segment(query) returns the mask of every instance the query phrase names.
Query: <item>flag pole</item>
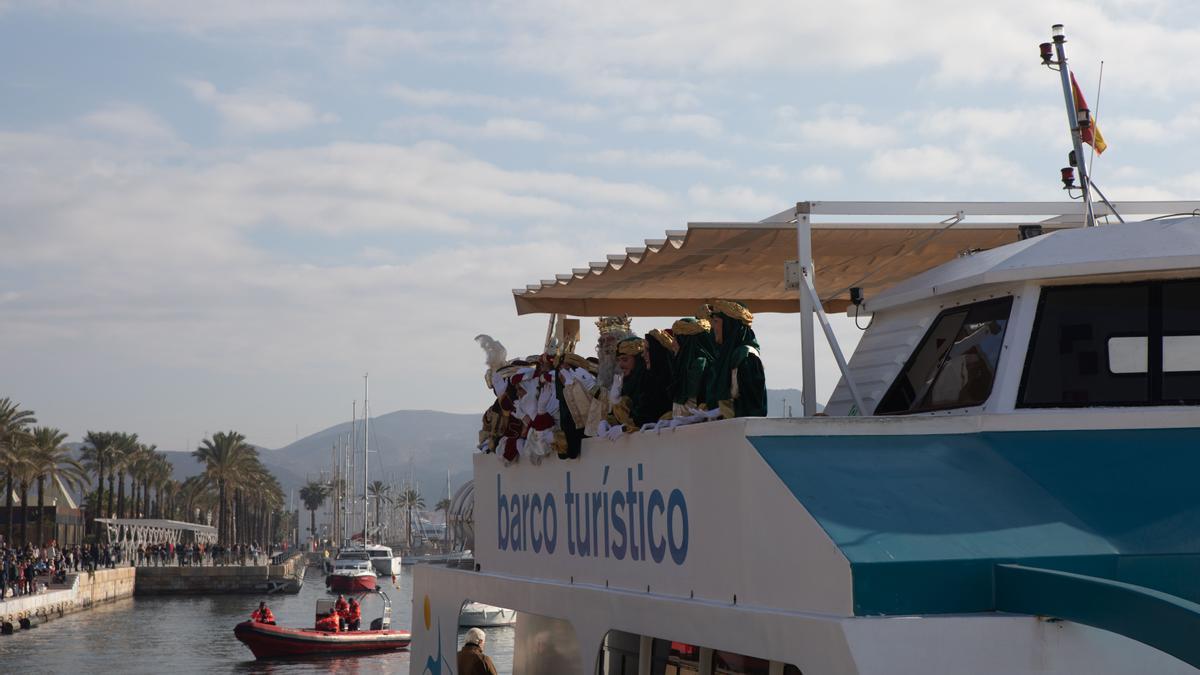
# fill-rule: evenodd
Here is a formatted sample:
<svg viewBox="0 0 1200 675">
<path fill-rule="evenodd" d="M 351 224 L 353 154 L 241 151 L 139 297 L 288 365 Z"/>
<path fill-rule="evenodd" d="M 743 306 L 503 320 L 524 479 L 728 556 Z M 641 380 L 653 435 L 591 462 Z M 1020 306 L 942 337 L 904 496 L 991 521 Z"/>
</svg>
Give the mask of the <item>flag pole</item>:
<svg viewBox="0 0 1200 675">
<path fill-rule="evenodd" d="M 1065 54 L 1065 38 L 1062 24 L 1056 24 L 1052 27 L 1053 41 L 1056 52 L 1062 86 L 1074 151 L 1075 165 L 1080 175 L 1080 181 L 1084 206 L 1085 225 L 1091 227 L 1095 225 L 1095 218 L 1092 206 L 1090 180 L 1082 147 L 1083 143 L 1071 82 L 1070 73 Z"/>
</svg>

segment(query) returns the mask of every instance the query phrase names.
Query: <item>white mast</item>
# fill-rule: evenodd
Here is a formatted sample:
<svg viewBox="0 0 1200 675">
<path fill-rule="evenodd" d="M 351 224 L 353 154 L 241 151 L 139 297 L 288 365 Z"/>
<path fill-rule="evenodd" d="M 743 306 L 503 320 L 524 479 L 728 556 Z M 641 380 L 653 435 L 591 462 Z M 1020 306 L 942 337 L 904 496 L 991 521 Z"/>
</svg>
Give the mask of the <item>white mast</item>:
<svg viewBox="0 0 1200 675">
<path fill-rule="evenodd" d="M 352 403 L 352 424 L 348 439 L 349 445 L 346 454 L 346 472 L 343 487 L 343 506 L 345 513 L 343 528 L 343 542 L 348 543 L 350 539 L 350 528 L 353 515 L 353 497 L 355 470 L 354 454 L 357 449 L 357 402 L 355 399 Z"/>
<path fill-rule="evenodd" d="M 368 390 L 368 374 L 364 374 L 364 433 L 363 488 L 363 508 L 364 512 L 363 525 L 363 542 L 364 548 L 367 544 L 368 517 L 369 511 L 368 476 L 368 471 L 369 461 L 368 457 L 369 449 L 369 411 L 367 394 Z"/>
</svg>

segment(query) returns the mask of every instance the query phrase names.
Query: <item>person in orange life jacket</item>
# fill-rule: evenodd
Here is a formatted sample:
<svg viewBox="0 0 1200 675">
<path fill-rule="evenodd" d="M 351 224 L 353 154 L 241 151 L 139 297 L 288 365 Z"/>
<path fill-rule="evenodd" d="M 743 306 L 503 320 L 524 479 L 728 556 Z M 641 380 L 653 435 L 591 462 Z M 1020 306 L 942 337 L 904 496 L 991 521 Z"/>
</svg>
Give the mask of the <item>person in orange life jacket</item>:
<svg viewBox="0 0 1200 675">
<path fill-rule="evenodd" d="M 251 614 L 251 621 L 273 625 L 276 623 L 275 618 L 271 610 L 267 607 L 265 602 L 260 602 L 260 607 Z"/>
<path fill-rule="evenodd" d="M 338 619 L 342 629 L 345 630 L 345 623 L 349 607 L 343 594 L 339 594 L 334 607 L 334 614 Z"/>
<path fill-rule="evenodd" d="M 315 626 L 316 630 L 320 631 L 336 633 L 339 632 L 339 619 L 337 613 L 332 611 L 322 617 L 317 621 Z"/>
<path fill-rule="evenodd" d="M 348 611 L 345 617 L 348 631 L 355 631 L 359 630 L 361 619 L 361 607 L 359 603 L 356 599 L 352 598 L 349 600 Z"/>
</svg>

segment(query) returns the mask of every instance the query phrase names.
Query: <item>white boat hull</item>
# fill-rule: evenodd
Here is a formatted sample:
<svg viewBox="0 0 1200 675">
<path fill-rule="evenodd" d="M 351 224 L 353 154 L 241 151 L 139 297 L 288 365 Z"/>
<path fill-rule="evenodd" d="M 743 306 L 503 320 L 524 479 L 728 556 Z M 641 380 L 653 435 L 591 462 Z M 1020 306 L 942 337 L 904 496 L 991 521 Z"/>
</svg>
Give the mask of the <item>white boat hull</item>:
<svg viewBox="0 0 1200 675">
<path fill-rule="evenodd" d="M 491 627 L 512 625 L 516 623 L 517 615 L 516 611 L 479 603 L 470 603 L 463 608 L 459 616 L 459 627 Z"/>
</svg>

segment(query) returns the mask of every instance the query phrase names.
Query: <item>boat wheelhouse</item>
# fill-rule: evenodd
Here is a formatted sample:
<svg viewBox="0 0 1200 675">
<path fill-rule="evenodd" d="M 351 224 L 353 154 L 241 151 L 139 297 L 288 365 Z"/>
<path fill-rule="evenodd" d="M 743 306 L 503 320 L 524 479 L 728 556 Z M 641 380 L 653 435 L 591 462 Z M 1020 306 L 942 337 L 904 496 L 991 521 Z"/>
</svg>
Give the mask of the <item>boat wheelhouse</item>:
<svg viewBox="0 0 1200 675">
<path fill-rule="evenodd" d="M 521 673 L 1018 673 L 1184 673 L 1200 667 L 1200 491 L 1200 233 L 1200 202 L 1143 202 L 1096 206 L 1096 214 L 1154 217 L 1088 228 L 1074 203 L 805 203 L 754 223 L 702 223 L 514 293 L 520 314 L 690 316 L 703 302 L 735 297 L 756 312 L 800 312 L 805 418 L 738 418 L 585 441 L 579 459 L 504 464 L 493 455 L 474 456 L 475 572 L 425 566 L 414 572 L 414 674 L 453 658 L 459 613 L 467 601 L 518 610 L 513 668 Z M 842 374 L 822 416 L 815 415 L 814 321 L 822 325 Z M 844 359 L 824 312 L 845 311 L 869 322 L 850 360 Z M 766 344 L 768 379 L 772 356 L 792 345 Z"/>
</svg>

